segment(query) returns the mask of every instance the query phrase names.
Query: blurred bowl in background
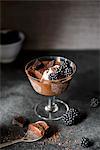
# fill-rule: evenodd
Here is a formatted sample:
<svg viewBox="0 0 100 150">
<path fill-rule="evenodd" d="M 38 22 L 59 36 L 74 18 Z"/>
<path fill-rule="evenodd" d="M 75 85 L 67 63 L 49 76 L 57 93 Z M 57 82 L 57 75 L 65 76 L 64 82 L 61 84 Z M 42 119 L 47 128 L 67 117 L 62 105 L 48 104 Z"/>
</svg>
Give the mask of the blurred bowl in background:
<svg viewBox="0 0 100 150">
<path fill-rule="evenodd" d="M 15 60 L 17 55 L 18 55 L 19 51 L 21 50 L 22 44 L 25 38 L 25 35 L 21 32 L 13 30 L 1 30 L 0 33 L 0 62 L 3 63 L 9 63 Z"/>
</svg>

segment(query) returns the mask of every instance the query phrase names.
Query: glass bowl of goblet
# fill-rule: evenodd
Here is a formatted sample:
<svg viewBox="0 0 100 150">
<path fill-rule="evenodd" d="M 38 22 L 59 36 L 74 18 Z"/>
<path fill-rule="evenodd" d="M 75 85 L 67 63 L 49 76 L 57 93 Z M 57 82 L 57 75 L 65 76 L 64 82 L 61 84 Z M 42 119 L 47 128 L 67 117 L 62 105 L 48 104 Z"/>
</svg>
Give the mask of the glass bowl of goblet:
<svg viewBox="0 0 100 150">
<path fill-rule="evenodd" d="M 53 56 L 43 56 L 45 57 L 40 57 L 32 60 L 27 63 L 25 67 L 25 71 L 30 82 L 33 88 L 38 94 L 43 95 L 47 97 L 47 100 L 41 99 L 41 103 L 37 103 L 34 108 L 35 114 L 40 118 L 46 120 L 57 120 L 61 119 L 62 115 L 67 111 L 69 110 L 69 106 L 62 100 L 56 97 L 58 96 L 64 92 L 68 87 L 73 76 L 76 71 L 76 67 L 75 63 L 68 59 L 63 57 Z M 58 59 L 59 57 L 59 64 L 65 61 L 66 59 L 69 62 L 70 66 L 72 69 L 72 73 L 69 75 L 59 79 L 55 80 L 41 80 L 41 78 L 37 78 L 34 74 L 34 72 L 30 72 L 30 67 L 32 70 L 32 67 L 35 63 L 37 60 L 43 63 L 44 63 L 45 67 L 47 65 L 46 63 L 53 61 L 55 61 L 55 63 Z M 39 75 L 38 73 L 37 75 Z"/>
</svg>

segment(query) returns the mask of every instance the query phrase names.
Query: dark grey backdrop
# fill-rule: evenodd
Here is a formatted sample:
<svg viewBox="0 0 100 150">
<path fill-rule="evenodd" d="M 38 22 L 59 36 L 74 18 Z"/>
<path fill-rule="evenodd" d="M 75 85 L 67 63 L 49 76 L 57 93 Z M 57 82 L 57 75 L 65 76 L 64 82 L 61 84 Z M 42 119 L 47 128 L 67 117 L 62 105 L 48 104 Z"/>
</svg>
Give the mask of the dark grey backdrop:
<svg viewBox="0 0 100 150">
<path fill-rule="evenodd" d="M 100 49 L 100 1 L 98 0 L 78 0 L 54 1 L 36 1 L 32 0 L 26 1 L 18 0 L 16 1 L 6 1 L 2 2 L 2 11 L 1 15 L 2 19 L 2 28 L 6 28 L 17 29 L 25 32 L 27 39 L 24 49 L 78 49 L 96 49 L 94 48 Z"/>
</svg>

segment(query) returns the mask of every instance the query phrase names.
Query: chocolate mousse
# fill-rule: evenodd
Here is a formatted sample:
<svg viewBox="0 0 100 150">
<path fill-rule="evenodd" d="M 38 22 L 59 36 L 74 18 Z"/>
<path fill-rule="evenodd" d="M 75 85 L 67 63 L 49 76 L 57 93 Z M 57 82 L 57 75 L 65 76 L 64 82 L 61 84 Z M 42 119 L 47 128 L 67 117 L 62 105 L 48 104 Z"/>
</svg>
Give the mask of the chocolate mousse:
<svg viewBox="0 0 100 150">
<path fill-rule="evenodd" d="M 42 60 L 43 59 L 37 59 L 30 63 L 29 62 L 27 66 L 26 64 L 26 70 L 25 70 L 32 85 L 35 91 L 39 93 L 40 94 L 48 96 L 52 96 L 61 94 L 68 86 L 72 76 L 75 71 L 75 65 L 70 60 L 66 59 L 61 60 L 61 58 L 59 57 L 54 57 L 54 59 L 49 59 L 49 56 L 47 60 L 47 58 Z"/>
</svg>

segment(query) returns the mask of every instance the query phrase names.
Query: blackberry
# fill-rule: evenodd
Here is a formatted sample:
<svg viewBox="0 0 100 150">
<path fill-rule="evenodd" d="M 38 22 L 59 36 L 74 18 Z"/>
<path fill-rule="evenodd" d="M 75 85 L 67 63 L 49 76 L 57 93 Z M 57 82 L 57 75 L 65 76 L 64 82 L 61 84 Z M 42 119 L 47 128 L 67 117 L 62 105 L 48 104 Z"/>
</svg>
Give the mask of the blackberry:
<svg viewBox="0 0 100 150">
<path fill-rule="evenodd" d="M 60 67 L 61 68 L 57 68 L 56 72 L 59 76 L 63 74 L 64 70 Z"/>
<path fill-rule="evenodd" d="M 63 113 L 62 119 L 66 124 L 68 126 L 74 125 L 74 124 L 78 123 L 80 116 L 80 114 L 78 110 L 74 108 L 69 109 L 64 115 Z"/>
<path fill-rule="evenodd" d="M 68 66 L 69 69 L 70 65 L 70 64 L 68 60 L 64 60 L 61 65 L 59 69 L 61 70 L 65 70 Z"/>
<path fill-rule="evenodd" d="M 70 67 L 70 63 L 66 58 L 63 63 L 62 62 L 62 66 L 65 67 L 63 68 Z"/>
<path fill-rule="evenodd" d="M 82 147 L 86 148 L 90 147 L 92 143 L 91 142 L 88 138 L 84 137 L 82 137 L 81 144 Z"/>
<path fill-rule="evenodd" d="M 49 76 L 49 80 L 57 80 L 58 76 L 58 74 L 56 73 L 51 73 Z"/>
<path fill-rule="evenodd" d="M 56 72 L 58 79 L 60 79 L 66 77 L 63 70 L 62 70 L 58 68 L 57 68 Z"/>
<path fill-rule="evenodd" d="M 100 103 L 98 98 L 92 98 L 90 104 L 90 106 L 95 108 L 96 107 L 100 104 L 98 103 Z"/>
<path fill-rule="evenodd" d="M 64 74 L 68 76 L 72 74 L 73 72 L 73 71 L 72 67 L 67 68 L 69 67 L 67 67 L 64 71 Z"/>
<path fill-rule="evenodd" d="M 58 69 L 57 67 L 56 73 L 60 76 L 65 76 L 63 77 L 71 75 L 73 71 L 72 67 L 70 66 L 70 62 L 68 60 L 64 60 L 64 61 Z"/>
</svg>

